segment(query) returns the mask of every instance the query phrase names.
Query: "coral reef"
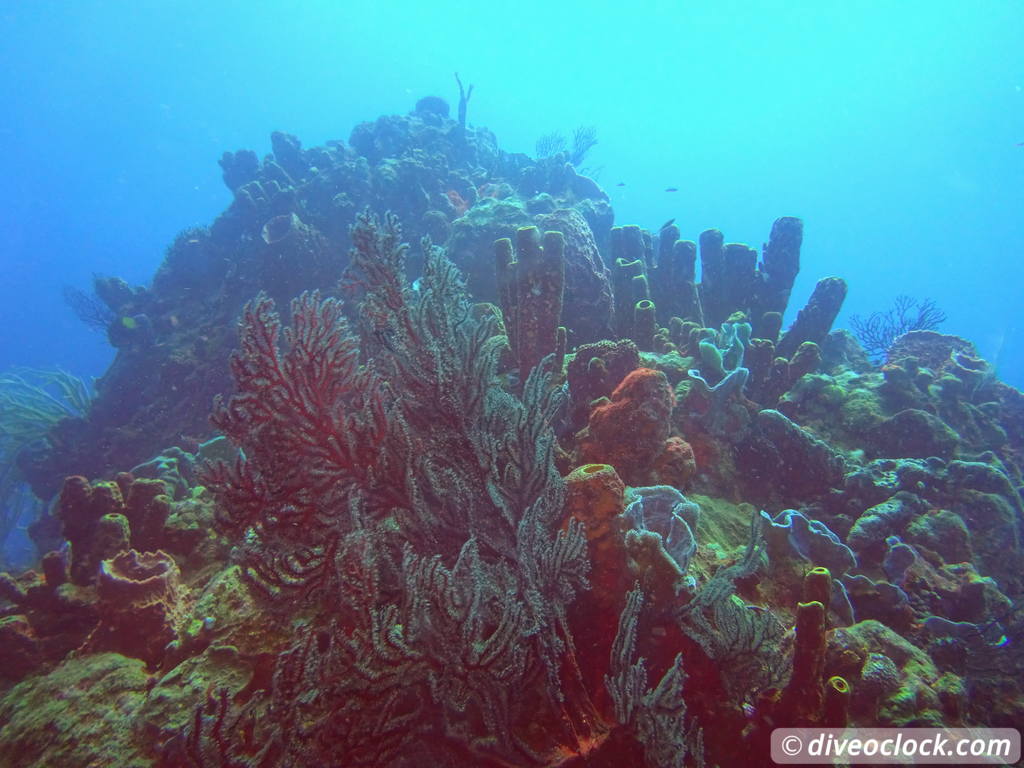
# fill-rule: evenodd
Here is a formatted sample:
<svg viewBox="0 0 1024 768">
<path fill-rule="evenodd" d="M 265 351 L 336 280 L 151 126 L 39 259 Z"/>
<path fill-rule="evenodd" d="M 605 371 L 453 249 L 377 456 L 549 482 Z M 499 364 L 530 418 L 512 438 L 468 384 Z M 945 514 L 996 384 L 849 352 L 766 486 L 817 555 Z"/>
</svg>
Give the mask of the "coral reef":
<svg viewBox="0 0 1024 768">
<path fill-rule="evenodd" d="M 220 163 L 234 202 L 210 227 L 186 230 L 173 242 L 150 288 L 98 278 L 96 312 L 118 354 L 86 412 L 51 409 L 4 425 L 36 425 L 15 466 L 41 497 L 57 499 L 31 530 L 43 556 L 34 570 L 0 574 L 0 762 L 47 765 L 216 766 L 395 766 L 770 765 L 769 735 L 776 726 L 1016 726 L 1024 716 L 1024 401 L 965 340 L 920 329 L 886 341 L 885 359 L 874 365 L 849 332 L 831 329 L 847 291 L 843 279 L 826 276 L 784 329 L 802 259 L 804 223 L 779 217 L 760 253 L 711 229 L 687 241 L 673 219 L 656 232 L 615 225 L 606 193 L 573 167 L 594 137 L 581 134 L 577 157 L 558 151 L 537 159 L 501 152 L 492 134 L 466 122 L 471 87 L 459 83 L 458 111 L 436 96 L 421 98 L 412 112 L 358 125 L 348 141 L 307 149 L 285 132 L 271 135 L 272 154 L 226 153 Z"/>
<path fill-rule="evenodd" d="M 549 230 L 555 223 L 567 240 L 567 297 L 574 314 L 568 330 L 582 341 L 598 341 L 607 322 L 610 293 L 598 246 L 607 239 L 612 216 L 606 193 L 560 158 L 534 159 L 501 151 L 489 130 L 468 126 L 463 116 L 471 88 L 463 91 L 461 123 L 429 100 L 407 115 L 385 117 L 355 126 L 348 142 L 330 141 L 326 146 L 304 149 L 295 137 L 276 131 L 271 136 L 272 153 L 260 160 L 252 151 L 228 152 L 220 159 L 224 181 L 235 199 L 210 227 L 184 230 L 170 246 L 150 288 L 133 287 L 113 277 L 96 283 L 96 293 L 115 318 L 107 332 L 118 351 L 113 365 L 97 383 L 97 396 L 89 413 L 65 419 L 50 432 L 50 444 L 24 461 L 24 474 L 40 498 L 53 497 L 65 475 L 100 477 L 139 464 L 171 445 L 190 451 L 208 431 L 209 402 L 231 386 L 226 365 L 233 344 L 230 330 L 243 305 L 262 289 L 286 310 L 289 299 L 307 289 L 334 293 L 350 246 L 349 229 L 365 206 L 400 215 L 412 243 L 427 235 L 447 247 L 478 301 L 497 302 L 492 243 L 531 223 Z M 414 279 L 422 268 L 415 253 L 409 277 Z"/>
<path fill-rule="evenodd" d="M 586 544 L 577 521 L 558 533 L 565 487 L 553 466 L 553 442 L 543 416 L 556 402 L 539 368 L 526 381 L 522 401 L 488 392 L 504 337 L 493 336 L 489 317 L 467 322 L 468 306 L 452 265 L 437 250 L 427 253 L 420 291 L 405 289 L 404 254 L 394 218 L 381 225 L 367 215 L 357 225 L 350 277 L 367 289 L 359 313 L 364 335 L 386 337 L 364 371 L 356 368 L 357 348 L 335 301 L 307 294 L 293 303 L 287 354 L 277 350 L 279 322 L 268 299 L 257 300 L 244 314 L 242 352 L 232 360 L 239 393 L 220 407 L 214 420 L 243 450 L 246 458 L 232 468 L 221 463 L 207 479 L 224 506 L 223 529 L 246 537 L 239 545 L 244 574 L 267 598 L 309 601 L 322 609 L 324 596 L 340 591 L 345 609 L 313 616 L 296 644 L 281 659 L 266 698 L 197 718 L 189 747 L 203 761 L 229 758 L 244 746 L 234 735 L 208 733 L 206 725 L 244 717 L 261 706 L 293 708 L 303 692 L 277 676 L 296 674 L 330 693 L 317 704 L 324 719 L 317 731 L 300 733 L 289 719 L 268 718 L 261 737 L 286 746 L 278 759 L 285 764 L 323 760 L 322 733 L 333 733 L 333 757 L 354 765 L 393 761 L 414 745 L 432 744 L 437 753 L 519 761 L 551 748 L 567 734 L 531 734 L 531 744 L 517 728 L 523 706 L 561 711 L 582 726 L 588 702 L 573 699 L 561 679 L 561 656 L 574 648 L 565 609 L 585 580 Z M 390 724 L 384 737 L 371 747 L 363 728 L 395 707 L 414 710 Z M 302 477 L 280 462 L 281 450 L 305 457 Z M 529 680 L 540 684 L 535 697 L 512 697 Z M 401 728 L 401 720 L 416 716 L 417 730 Z M 489 734 L 473 733 L 481 719 Z M 394 628 L 379 636 L 381 621 Z"/>
</svg>

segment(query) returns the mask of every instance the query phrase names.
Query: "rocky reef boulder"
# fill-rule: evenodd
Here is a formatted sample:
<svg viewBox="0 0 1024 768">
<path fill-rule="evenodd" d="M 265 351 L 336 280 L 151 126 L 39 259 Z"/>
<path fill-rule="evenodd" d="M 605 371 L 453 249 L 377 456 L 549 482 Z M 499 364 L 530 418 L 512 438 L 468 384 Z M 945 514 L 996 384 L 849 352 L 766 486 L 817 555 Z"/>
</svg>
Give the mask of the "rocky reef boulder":
<svg viewBox="0 0 1024 768">
<path fill-rule="evenodd" d="M 917 409 L 906 409 L 881 422 L 870 434 L 870 448 L 875 456 L 890 458 L 918 458 L 922 459 L 934 456 L 946 459 L 952 458 L 957 448 L 958 438 L 957 434 L 939 418 L 925 411 Z"/>
</svg>

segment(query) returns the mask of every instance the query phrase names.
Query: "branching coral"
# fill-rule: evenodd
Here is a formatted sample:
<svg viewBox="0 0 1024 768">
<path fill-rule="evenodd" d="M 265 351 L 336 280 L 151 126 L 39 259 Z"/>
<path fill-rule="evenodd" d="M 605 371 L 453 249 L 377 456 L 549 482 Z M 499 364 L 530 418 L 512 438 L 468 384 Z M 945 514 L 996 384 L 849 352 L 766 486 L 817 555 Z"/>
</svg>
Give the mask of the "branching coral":
<svg viewBox="0 0 1024 768">
<path fill-rule="evenodd" d="M 280 322 L 271 300 L 262 295 L 247 305 L 243 314 L 241 348 L 231 361 L 239 392 L 226 403 L 219 403 L 212 420 L 244 453 L 233 468 L 223 463 L 215 465 L 204 480 L 222 499 L 220 523 L 230 533 L 246 535 L 248 573 L 266 591 L 273 592 L 285 587 L 324 587 L 332 568 L 331 555 L 338 545 L 338 514 L 346 508 L 348 495 L 369 481 L 368 469 L 374 460 L 384 432 L 383 394 L 377 380 L 358 367 L 357 347 L 341 314 L 341 305 L 333 299 L 321 301 L 316 293 L 307 293 L 292 303 L 293 327 L 285 331 L 286 353 L 279 350 Z"/>
<path fill-rule="evenodd" d="M 911 331 L 922 330 L 933 330 L 946 320 L 946 314 L 930 299 L 915 299 L 905 295 L 901 295 L 896 298 L 892 307 L 885 311 L 875 311 L 865 318 L 859 315 L 851 316 L 850 323 L 855 335 L 870 357 L 878 361 L 884 358 L 886 353 L 897 337 Z"/>
<path fill-rule="evenodd" d="M 766 544 L 756 515 L 751 524 L 750 538 L 743 556 L 737 563 L 720 569 L 699 588 L 690 602 L 675 611 L 682 631 L 693 640 L 718 667 L 729 672 L 721 681 L 736 702 L 752 702 L 761 691 L 781 683 L 790 672 L 779 643 L 786 630 L 773 613 L 747 605 L 734 595 L 736 580 L 754 573 L 761 564 Z"/>
<path fill-rule="evenodd" d="M 65 302 L 86 327 L 97 332 L 106 333 L 109 327 L 117 318 L 116 313 L 105 304 L 95 292 L 89 293 L 77 288 L 65 285 L 63 289 L 63 297 Z"/>
<path fill-rule="evenodd" d="M 633 661 L 636 651 L 638 623 L 644 600 L 642 590 L 637 586 L 627 596 L 626 604 L 621 614 L 610 663 L 610 673 L 605 679 L 605 684 L 614 704 L 615 715 L 619 722 L 630 727 L 645 746 L 646 764 L 652 768 L 663 766 L 682 766 L 686 757 L 690 755 L 694 765 L 704 765 L 702 734 L 693 721 L 688 730 L 685 726 L 686 708 L 682 693 L 686 677 L 682 668 L 682 654 L 677 655 L 654 689 L 647 688 L 647 672 L 644 657 Z"/>
<path fill-rule="evenodd" d="M 553 464 L 554 439 L 548 423 L 560 400 L 538 365 L 518 400 L 495 386 L 495 367 L 506 338 L 495 334 L 492 318 L 474 319 L 458 273 L 441 252 L 426 243 L 424 272 L 418 292 L 407 289 L 397 220 L 363 215 L 354 228 L 348 293 L 359 296 L 359 343 L 336 301 L 307 293 L 292 305 L 293 326 L 282 334 L 270 300 L 261 297 L 249 305 L 242 320 L 242 346 L 232 363 L 239 393 L 219 406 L 214 420 L 243 451 L 236 466 L 217 465 L 206 478 L 224 508 L 221 525 L 241 540 L 237 551 L 250 577 L 283 610 L 295 594 L 314 610 L 298 643 L 280 660 L 274 684 L 256 698 L 198 714 L 192 733 L 193 755 L 218 754 L 221 762 L 242 754 L 246 718 L 258 718 L 268 761 L 258 765 L 294 764 L 316 758 L 354 765 L 377 765 L 398 744 L 431 742 L 433 752 L 489 766 L 492 760 L 534 763 L 540 754 L 586 733 L 587 699 L 580 685 L 563 685 L 566 673 L 573 677 L 573 645 L 564 610 L 586 579 L 586 544 L 577 522 L 558 532 L 565 486 Z M 524 735 L 517 728 L 527 710 L 550 710 L 548 732 Z M 359 742 L 382 729 L 396 737 L 373 744 Z M 289 674 L 297 655 L 311 660 Z"/>
<path fill-rule="evenodd" d="M 572 165 L 579 168 L 591 149 L 598 143 L 596 126 L 580 125 L 573 130 L 571 149 L 568 145 L 565 135 L 559 131 L 550 132 L 539 137 L 535 144 L 535 156 L 539 159 L 550 157 L 563 153 Z"/>
</svg>

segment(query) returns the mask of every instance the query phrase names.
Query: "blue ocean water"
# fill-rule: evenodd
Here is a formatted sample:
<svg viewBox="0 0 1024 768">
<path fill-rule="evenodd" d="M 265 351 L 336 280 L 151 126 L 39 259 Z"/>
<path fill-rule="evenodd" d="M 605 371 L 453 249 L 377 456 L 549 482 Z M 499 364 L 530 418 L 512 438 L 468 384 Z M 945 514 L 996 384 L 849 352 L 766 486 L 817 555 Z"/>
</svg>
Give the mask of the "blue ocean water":
<svg viewBox="0 0 1024 768">
<path fill-rule="evenodd" d="M 357 122 L 408 111 L 425 94 L 458 99 L 453 71 L 475 85 L 468 122 L 493 129 L 503 149 L 531 153 L 539 135 L 596 125 L 599 141 L 588 162 L 612 198 L 617 221 L 652 228 L 673 217 L 687 239 L 715 226 L 730 240 L 761 246 L 775 217 L 795 214 L 806 222 L 802 269 L 791 306 L 800 307 L 819 276 L 843 275 L 851 286 L 842 317 L 885 309 L 899 293 L 934 299 L 949 317 L 941 330 L 971 339 L 1012 385 L 1024 386 L 1024 324 L 1020 317 L 1021 282 L 1017 262 L 1024 249 L 1024 51 L 1024 16 L 1018 3 L 637 2 L 627 12 L 585 2 L 490 4 L 389 2 L 86 2 L 5 3 L 0 12 L 0 91 L 4 278 L 0 283 L 0 371 L 11 365 L 59 366 L 80 375 L 100 375 L 114 354 L 103 337 L 82 325 L 61 299 L 64 284 L 89 290 L 92 273 L 117 275 L 139 285 L 150 280 L 173 236 L 186 226 L 209 223 L 231 201 L 216 162 L 222 151 L 246 148 L 267 153 L 272 129 L 293 133 L 308 147 L 348 135 Z"/>
</svg>

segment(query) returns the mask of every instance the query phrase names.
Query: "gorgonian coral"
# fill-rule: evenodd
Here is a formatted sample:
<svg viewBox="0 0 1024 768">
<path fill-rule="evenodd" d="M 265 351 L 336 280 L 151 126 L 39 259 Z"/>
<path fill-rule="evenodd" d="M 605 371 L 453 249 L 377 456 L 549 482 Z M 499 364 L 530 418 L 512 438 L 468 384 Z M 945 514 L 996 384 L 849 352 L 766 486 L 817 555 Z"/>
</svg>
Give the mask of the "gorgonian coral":
<svg viewBox="0 0 1024 768">
<path fill-rule="evenodd" d="M 250 578 L 281 611 L 303 606 L 296 644 L 279 659 L 271 685 L 233 700 L 220 693 L 195 718 L 185 750 L 201 765 L 396 764 L 428 755 L 480 765 L 538 762 L 552 750 L 586 735 L 590 704 L 578 679 L 565 611 L 587 572 L 586 543 L 575 520 L 561 527 L 564 483 L 554 466 L 550 420 L 560 398 L 537 366 L 518 399 L 496 386 L 496 361 L 506 342 L 489 316 L 475 318 L 456 269 L 439 250 L 425 244 L 425 268 L 418 292 L 409 288 L 397 221 L 362 215 L 354 228 L 348 294 L 360 297 L 355 334 L 338 301 L 307 293 L 292 303 L 292 326 L 283 333 L 271 300 L 261 296 L 247 306 L 241 324 L 241 348 L 231 362 L 238 393 L 219 405 L 213 420 L 242 450 L 236 466 L 218 465 L 206 477 L 222 508 L 220 525 L 239 542 L 235 553 Z"/>
<path fill-rule="evenodd" d="M 930 299 L 915 299 L 905 295 L 900 295 L 894 301 L 892 307 L 885 311 L 875 311 L 865 318 L 860 315 L 850 316 L 850 325 L 856 337 L 870 357 L 877 362 L 884 359 L 886 353 L 898 337 L 908 332 L 918 330 L 933 330 L 946 320 L 946 314 Z"/>
</svg>

